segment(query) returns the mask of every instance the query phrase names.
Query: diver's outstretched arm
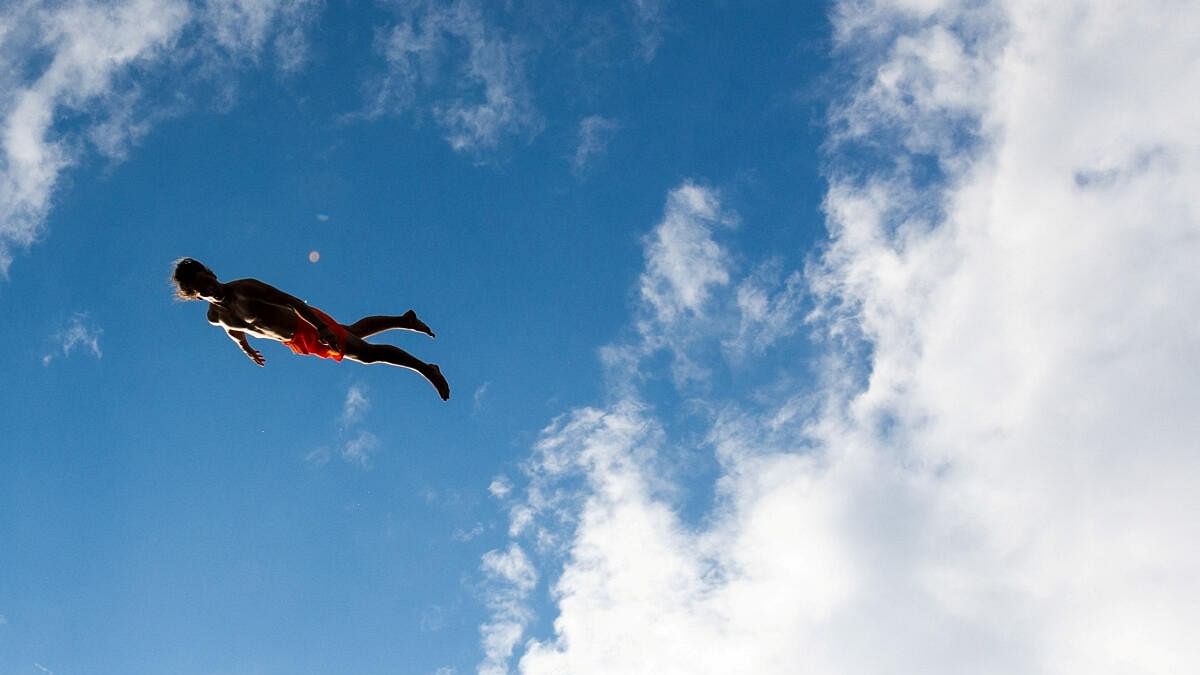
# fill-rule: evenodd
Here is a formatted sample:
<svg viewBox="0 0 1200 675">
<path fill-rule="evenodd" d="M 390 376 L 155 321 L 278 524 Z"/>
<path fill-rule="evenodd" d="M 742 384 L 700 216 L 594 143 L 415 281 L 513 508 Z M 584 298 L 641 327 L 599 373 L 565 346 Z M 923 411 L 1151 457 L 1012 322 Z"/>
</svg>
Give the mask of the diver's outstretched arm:
<svg viewBox="0 0 1200 675">
<path fill-rule="evenodd" d="M 244 332 L 237 330 L 226 329 L 227 334 L 242 350 L 246 355 L 260 367 L 265 366 L 265 358 L 256 350 L 250 346 Z"/>
</svg>

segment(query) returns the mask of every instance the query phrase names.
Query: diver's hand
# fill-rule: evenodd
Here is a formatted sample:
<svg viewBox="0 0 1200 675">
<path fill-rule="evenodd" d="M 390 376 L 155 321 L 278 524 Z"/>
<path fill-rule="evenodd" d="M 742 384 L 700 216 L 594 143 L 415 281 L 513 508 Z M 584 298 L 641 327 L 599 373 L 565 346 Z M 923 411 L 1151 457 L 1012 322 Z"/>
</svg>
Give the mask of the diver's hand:
<svg viewBox="0 0 1200 675">
<path fill-rule="evenodd" d="M 265 364 L 265 358 L 256 350 L 252 348 L 247 348 L 245 351 L 246 355 L 256 364 L 262 368 Z"/>
</svg>

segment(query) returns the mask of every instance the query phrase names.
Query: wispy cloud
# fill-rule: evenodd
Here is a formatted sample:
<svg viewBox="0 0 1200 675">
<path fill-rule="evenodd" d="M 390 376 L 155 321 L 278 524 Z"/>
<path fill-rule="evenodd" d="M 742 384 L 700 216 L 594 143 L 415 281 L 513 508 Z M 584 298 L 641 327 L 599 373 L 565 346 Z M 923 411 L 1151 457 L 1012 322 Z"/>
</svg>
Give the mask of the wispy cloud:
<svg viewBox="0 0 1200 675">
<path fill-rule="evenodd" d="M 474 539 L 484 532 L 484 528 L 482 523 L 476 523 L 468 529 L 460 528 L 456 528 L 451 535 L 452 539 L 461 543 L 465 543 Z"/>
<path fill-rule="evenodd" d="M 447 624 L 447 609 L 440 605 L 432 605 L 424 610 L 421 615 L 419 621 L 419 625 L 422 631 L 429 632 L 437 632 L 443 630 Z"/>
<path fill-rule="evenodd" d="M 220 76 L 224 64 L 255 59 L 267 40 L 272 40 L 282 68 L 297 68 L 303 61 L 304 31 L 321 5 L 315 1 L 287 2 L 280 0 L 213 0 L 198 8 L 182 0 L 129 0 L 106 3 L 83 0 L 66 3 L 12 2 L 0 8 L 0 100 L 0 276 L 7 275 L 14 253 L 34 243 L 42 233 L 61 174 L 84 159 L 90 149 L 111 160 L 119 160 L 167 112 L 144 99 L 138 78 L 161 69 L 185 68 L 211 78 Z M 55 124 L 67 114 L 74 120 L 69 128 Z"/>
<path fill-rule="evenodd" d="M 372 458 L 378 446 L 378 439 L 373 433 L 363 430 L 352 438 L 344 442 L 340 451 L 340 455 L 345 462 L 365 468 L 369 468 L 372 462 Z"/>
<path fill-rule="evenodd" d="M 348 387 L 347 391 L 343 404 L 340 420 L 341 424 L 346 426 L 358 423 L 362 419 L 366 412 L 370 407 L 370 402 L 366 395 L 364 386 L 355 384 Z"/>
<path fill-rule="evenodd" d="M 64 328 L 52 335 L 50 339 L 54 346 L 52 350 L 44 354 L 42 358 L 43 365 L 48 365 L 60 356 L 65 358 L 77 350 L 81 349 L 90 353 L 96 358 L 102 358 L 102 351 L 100 345 L 100 338 L 104 331 L 92 322 L 88 314 L 83 312 L 74 313 Z"/>
<path fill-rule="evenodd" d="M 156 58 L 178 35 L 190 15 L 186 4 L 177 0 L 145 0 L 106 7 L 83 2 L 49 7 L 30 2 L 11 3 L 0 14 L 0 24 L 8 27 L 0 44 L 0 60 L 11 66 L 0 70 L 0 121 L 2 125 L 0 176 L 0 273 L 6 273 L 12 259 L 12 246 L 29 246 L 40 234 L 60 172 L 75 162 L 77 152 L 66 140 L 54 138 L 53 125 L 59 109 L 102 105 L 108 97 L 129 92 L 117 90 L 116 76 L 142 60 Z M 51 57 L 30 82 L 20 78 L 32 59 Z"/>
<path fill-rule="evenodd" d="M 571 160 L 571 170 L 577 176 L 583 175 L 598 158 L 602 157 L 607 150 L 608 144 L 619 128 L 619 124 L 615 120 L 598 115 L 590 115 L 580 120 L 577 135 L 577 144 Z"/>
<path fill-rule="evenodd" d="M 662 42 L 666 19 L 667 0 L 629 0 L 635 32 L 637 33 L 641 56 L 647 62 L 653 60 Z"/>
<path fill-rule="evenodd" d="M 304 462 L 314 467 L 320 467 L 326 465 L 330 461 L 332 454 L 328 447 L 321 446 L 305 454 L 304 458 Z"/>
<path fill-rule="evenodd" d="M 485 152 L 495 148 L 505 136 L 538 133 L 542 125 L 541 117 L 534 106 L 526 77 L 523 50 L 519 42 L 486 18 L 483 6 L 472 0 L 457 0 L 450 4 L 419 1 L 403 6 L 398 22 L 388 32 L 380 44 L 387 66 L 387 74 L 371 87 L 375 93 L 370 112 L 375 114 L 408 109 L 415 104 L 418 92 L 425 92 L 433 101 L 428 110 L 445 131 L 447 141 L 455 150 L 467 153 Z M 462 47 L 466 56 L 458 62 L 453 55 Z M 443 81 L 443 68 L 449 68 L 454 76 Z"/>
<path fill-rule="evenodd" d="M 756 270 L 737 284 L 734 300 L 739 320 L 736 332 L 722 340 L 727 352 L 736 357 L 741 357 L 749 352 L 760 353 L 770 346 L 791 335 L 799 328 L 798 318 L 806 312 L 807 288 L 803 274 L 799 269 L 785 272 L 778 261 L 772 260 L 758 266 Z"/>
<path fill-rule="evenodd" d="M 473 413 L 478 414 L 483 407 L 490 385 L 490 381 L 485 381 L 477 387 L 473 394 L 472 401 L 473 401 L 472 408 Z"/>
<path fill-rule="evenodd" d="M 646 242 L 646 269 L 640 280 L 640 295 L 654 311 L 657 321 L 663 325 L 678 321 L 682 314 L 698 315 L 702 313 L 712 289 L 729 283 L 729 262 L 727 254 L 714 240 L 711 231 L 713 225 L 730 222 L 728 216 L 721 212 L 717 195 L 713 191 L 689 182 L 669 193 L 664 220 L 656 227 Z"/>
<path fill-rule="evenodd" d="M 521 673 L 742 672 L 924 673 L 1187 672 L 1200 661 L 1189 627 L 1200 621 L 1192 515 L 1200 506 L 1195 446 L 1200 389 L 1188 374 L 1200 360 L 1192 309 L 1200 304 L 1200 216 L 1190 192 L 1200 175 L 1195 143 L 1200 103 L 1184 94 L 1200 84 L 1189 26 L 1200 19 L 1200 9 L 1159 2 L 1127 7 L 1089 3 L 903 2 L 846 0 L 833 11 L 841 56 L 860 70 L 835 115 L 827 212 L 831 240 L 801 277 L 766 260 L 746 274 L 703 213 L 720 213 L 718 195 L 693 193 L 676 212 L 678 235 L 648 237 L 638 337 L 610 348 L 612 362 L 652 367 L 644 345 L 658 340 L 694 359 L 731 338 L 787 330 L 771 320 L 775 311 L 794 315 L 807 292 L 816 304 L 808 319 L 824 352 L 777 374 L 777 383 L 746 397 L 676 381 L 681 397 L 709 412 L 679 438 L 669 402 L 642 403 L 640 386 L 613 387 L 611 404 L 570 410 L 546 427 L 526 465 L 525 483 L 509 492 L 511 536 L 546 561 L 556 612 L 551 636 L 534 636 L 517 659 Z M 660 468 L 682 447 L 716 461 L 715 506 L 699 519 L 682 517 L 676 482 Z M 517 615 L 498 646 L 521 644 L 528 618 Z M 675 340 L 678 331 L 691 326 L 701 339 Z M 1153 148 L 1171 161 L 1140 161 Z M 788 384 L 811 370 L 813 385 Z M 741 352 L 754 364 L 757 347 Z"/>
<path fill-rule="evenodd" d="M 526 599 L 537 583 L 537 572 L 520 546 L 511 543 L 506 550 L 489 550 L 482 558 L 482 570 L 489 582 L 488 591 L 485 600 L 491 614 L 490 620 L 481 626 L 484 660 L 479 664 L 478 671 L 479 675 L 506 675 L 508 662 L 531 616 L 526 604 Z"/>
<path fill-rule="evenodd" d="M 738 224 L 738 215 L 722 207 L 718 191 L 688 180 L 668 194 L 663 218 L 643 240 L 645 265 L 637 283 L 641 301 L 635 310 L 637 339 L 606 346 L 600 350 L 613 385 L 637 384 L 643 378 L 642 359 L 664 350 L 672 356 L 672 376 L 678 384 L 707 381 L 713 357 L 739 359 L 748 353 L 760 353 L 793 333 L 802 314 L 805 292 L 800 271 L 784 274 L 778 261 L 765 261 L 747 275 L 719 241 Z M 713 340 L 720 345 L 715 353 L 706 353 Z"/>
<path fill-rule="evenodd" d="M 489 494 L 498 499 L 502 499 L 510 494 L 513 486 L 510 480 L 505 476 L 498 476 L 491 481 L 488 487 Z"/>
<path fill-rule="evenodd" d="M 348 387 L 337 419 L 338 431 L 336 441 L 319 447 L 307 453 L 304 457 L 304 462 L 313 467 L 323 467 L 336 457 L 340 458 L 344 463 L 364 469 L 370 469 L 379 447 L 379 439 L 374 433 L 360 427 L 370 407 L 370 401 L 363 386 L 358 384 L 353 384 Z"/>
<path fill-rule="evenodd" d="M 306 31 L 324 6 L 323 0 L 208 0 L 202 6 L 199 19 L 213 43 L 233 58 L 257 62 L 263 53 L 270 49 L 280 70 L 286 73 L 296 72 L 306 64 L 308 49 Z"/>
</svg>

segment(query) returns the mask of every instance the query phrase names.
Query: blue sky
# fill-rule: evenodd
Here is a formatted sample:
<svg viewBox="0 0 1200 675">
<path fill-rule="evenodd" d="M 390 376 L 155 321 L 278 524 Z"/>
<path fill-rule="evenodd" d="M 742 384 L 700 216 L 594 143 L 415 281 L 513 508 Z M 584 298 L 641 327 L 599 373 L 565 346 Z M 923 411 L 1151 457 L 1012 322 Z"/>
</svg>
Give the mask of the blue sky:
<svg viewBox="0 0 1200 675">
<path fill-rule="evenodd" d="M 0 11 L 0 309 L 7 317 L 0 375 L 0 672 L 213 674 L 715 672 L 1058 672 L 1184 672 L 1200 660 L 1184 629 L 1197 621 L 1192 536 L 1195 433 L 1197 331 L 1183 319 L 1200 295 L 1196 271 L 1196 132 L 1194 49 L 1168 3 L 1151 3 L 1134 23 L 1124 9 L 1077 3 L 890 1 L 700 3 L 436 2 L 82 1 L 10 3 Z M 345 321 L 415 308 L 439 336 L 378 335 L 443 368 L 454 391 L 448 404 L 408 371 L 296 357 L 280 345 L 256 344 L 268 361 L 260 370 L 204 318 L 203 304 L 175 301 L 168 280 L 173 259 L 198 257 L 225 279 L 259 277 Z"/>
<path fill-rule="evenodd" d="M 231 56 L 198 58 L 173 69 L 157 51 L 116 76 L 140 88 L 134 113 L 150 127 L 116 162 L 76 138 L 107 115 L 99 106 L 59 111 L 48 136 L 81 144 L 73 166 L 62 171 L 36 245 L 17 248 L 0 300 L 30 337 L 5 352 L 3 397 L 3 542 L 0 672 L 31 672 L 35 661 L 57 672 L 429 672 L 446 665 L 467 673 L 479 659 L 480 554 L 503 542 L 505 516 L 486 490 L 493 478 L 519 464 L 539 429 L 565 408 L 602 397 L 597 347 L 632 330 L 629 309 L 642 256 L 640 239 L 661 215 L 666 192 L 692 176 L 727 192 L 747 221 L 736 233 L 750 256 L 777 255 L 793 266 L 820 231 L 817 146 L 823 104 L 814 94 L 828 31 L 821 4 L 763 3 L 759 8 L 672 9 L 645 28 L 663 37 L 652 57 L 642 53 L 631 7 L 476 7 L 489 35 L 520 54 L 519 88 L 533 122 L 499 127 L 495 145 L 455 152 L 429 110 L 447 98 L 480 99 L 480 86 L 462 76 L 463 40 L 446 36 L 437 76 L 407 104 L 371 110 L 387 66 L 377 44 L 404 16 L 396 7 L 338 3 L 316 8 L 304 25 L 305 65 L 285 74 L 269 48 Z M 440 337 L 400 336 L 388 340 L 444 367 L 455 393 L 442 405 L 425 382 L 404 371 L 298 359 L 279 346 L 260 346 L 269 363 L 260 371 L 203 318 L 203 306 L 174 302 L 166 282 L 173 258 L 199 257 L 226 279 L 254 276 L 286 289 L 348 322 L 369 314 L 418 310 Z M 375 439 L 366 467 L 339 459 L 340 450 L 365 432 Z M 607 132 L 577 164 L 582 119 L 602 119 Z M 60 335 L 80 325 L 97 340 L 65 354 Z M 355 422 L 341 419 L 352 387 L 370 402 Z M 47 55 L 5 53 L 35 78 Z M 207 37 L 183 34 L 171 49 L 197 48 Z M 324 448 L 332 457 L 321 467 L 304 458 Z"/>
</svg>

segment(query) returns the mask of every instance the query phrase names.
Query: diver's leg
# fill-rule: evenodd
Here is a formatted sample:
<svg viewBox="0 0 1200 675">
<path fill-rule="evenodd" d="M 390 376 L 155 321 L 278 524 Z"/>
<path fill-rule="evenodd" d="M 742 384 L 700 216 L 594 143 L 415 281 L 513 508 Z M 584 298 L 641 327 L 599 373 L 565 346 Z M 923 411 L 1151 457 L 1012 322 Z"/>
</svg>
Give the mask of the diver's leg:
<svg viewBox="0 0 1200 675">
<path fill-rule="evenodd" d="M 347 336 L 343 352 L 345 357 L 361 363 L 385 363 L 412 370 L 420 374 L 434 386 L 442 400 L 448 400 L 450 395 L 449 386 L 437 365 L 423 362 L 402 349 L 394 346 L 369 343 L 352 334 Z"/>
<path fill-rule="evenodd" d="M 347 330 L 360 338 L 364 338 L 391 329 L 399 329 L 423 333 L 434 338 L 434 332 L 422 321 L 418 317 L 412 309 L 400 316 L 373 316 L 365 317 L 354 323 L 346 326 Z"/>
</svg>

